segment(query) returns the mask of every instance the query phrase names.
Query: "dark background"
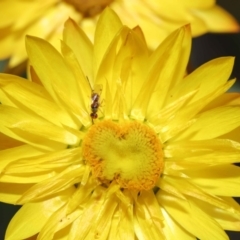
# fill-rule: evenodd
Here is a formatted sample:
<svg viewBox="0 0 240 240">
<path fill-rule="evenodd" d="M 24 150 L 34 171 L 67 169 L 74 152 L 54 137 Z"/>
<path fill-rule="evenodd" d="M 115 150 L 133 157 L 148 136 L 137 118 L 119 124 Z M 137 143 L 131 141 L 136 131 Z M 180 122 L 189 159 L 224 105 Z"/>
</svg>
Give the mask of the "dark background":
<svg viewBox="0 0 240 240">
<path fill-rule="evenodd" d="M 237 78 L 237 82 L 231 91 L 240 91 L 240 33 L 238 34 L 207 34 L 197 38 L 193 39 L 192 51 L 189 64 L 189 69 L 193 70 L 204 63 L 212 59 L 223 56 L 235 56 L 236 58 L 235 65 L 232 74 L 231 78 Z M 4 239 L 5 230 L 10 220 L 14 214 L 19 208 L 18 206 L 14 206 L 6 204 L 0 203 L 0 240 Z M 218 0 L 217 3 L 222 6 L 232 14 L 240 22 L 240 0 Z M 240 233 L 236 232 L 228 232 L 230 240 L 240 240 Z M 216 240 L 214 239 L 208 239 L 211 240 Z"/>
</svg>

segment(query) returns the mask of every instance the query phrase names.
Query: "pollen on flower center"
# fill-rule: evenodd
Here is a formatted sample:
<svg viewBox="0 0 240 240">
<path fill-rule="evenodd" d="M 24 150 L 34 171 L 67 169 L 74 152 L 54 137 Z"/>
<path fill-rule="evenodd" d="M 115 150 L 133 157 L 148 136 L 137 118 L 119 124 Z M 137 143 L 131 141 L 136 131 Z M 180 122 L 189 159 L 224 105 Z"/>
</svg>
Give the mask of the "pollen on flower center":
<svg viewBox="0 0 240 240">
<path fill-rule="evenodd" d="M 163 155 L 162 146 L 155 132 L 147 126 L 141 123 L 134 121 L 122 123 L 113 123 L 115 122 L 105 120 L 92 126 L 83 141 L 83 156 L 86 162 L 91 167 L 93 176 L 95 177 L 103 183 L 108 184 L 114 181 L 119 184 L 120 188 L 125 188 L 139 190 L 148 190 L 154 187 L 163 169 Z"/>
<path fill-rule="evenodd" d="M 93 17 L 101 12 L 102 12 L 102 10 L 112 2 L 114 1 L 112 0 L 75 0 L 63 0 L 72 6 L 85 17 Z"/>
</svg>

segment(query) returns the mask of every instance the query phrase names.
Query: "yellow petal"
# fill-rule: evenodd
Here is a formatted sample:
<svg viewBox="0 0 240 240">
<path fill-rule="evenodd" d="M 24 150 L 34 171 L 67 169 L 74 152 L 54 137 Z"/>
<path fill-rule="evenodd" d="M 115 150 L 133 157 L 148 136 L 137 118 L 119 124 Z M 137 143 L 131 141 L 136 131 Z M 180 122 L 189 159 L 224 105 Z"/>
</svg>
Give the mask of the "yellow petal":
<svg viewBox="0 0 240 240">
<path fill-rule="evenodd" d="M 161 137 L 163 142 L 166 141 L 182 132 L 183 132 L 183 130 L 187 129 L 191 126 L 196 122 L 197 118 L 196 114 L 200 112 L 204 107 L 206 105 L 214 99 L 222 94 L 233 85 L 234 81 L 228 81 L 228 82 L 219 87 L 215 89 L 215 91 L 210 93 L 206 96 L 205 96 L 200 99 L 189 105 L 188 104 L 172 115 L 171 119 L 169 119 L 169 122 L 165 123 L 166 124 L 162 126 L 162 131 L 161 129 L 161 125 L 157 126 L 157 127 L 161 133 Z"/>
<path fill-rule="evenodd" d="M 99 186 L 94 191 L 90 198 L 88 199 L 87 200 L 85 205 L 82 205 L 83 209 L 83 211 L 81 215 L 75 220 L 72 226 L 71 230 L 69 234 L 69 240 L 74 240 L 78 237 L 84 239 L 92 228 L 95 226 L 97 216 L 100 211 L 100 209 L 104 207 L 105 198 L 105 190 L 103 190 L 103 188 Z"/>
<path fill-rule="evenodd" d="M 28 141 L 32 141 L 33 144 L 36 143 L 36 137 L 39 136 L 39 142 L 41 138 L 43 138 L 59 142 L 59 143 L 63 143 L 67 145 L 74 145 L 80 140 L 76 136 L 60 127 L 54 125 L 39 117 L 27 113 L 19 109 L 14 108 L 5 106 L 0 104 L 0 117 L 1 115 L 0 121 L 3 134 L 5 128 L 9 128 L 17 133 Z M 27 134 L 21 134 L 25 132 Z"/>
<path fill-rule="evenodd" d="M 168 176 L 164 176 L 162 181 L 165 181 L 165 178 L 170 184 L 171 182 L 172 186 L 179 190 L 182 194 L 186 196 L 187 200 L 189 196 L 195 199 L 198 199 L 208 203 L 219 208 L 230 211 L 232 210 L 231 206 L 230 206 L 223 201 L 219 198 L 215 196 L 213 196 L 204 191 L 196 185 L 192 184 L 186 179 Z"/>
<path fill-rule="evenodd" d="M 181 19 L 181 23 L 190 19 L 191 19 L 191 15 L 188 11 L 188 10 L 182 3 L 182 1 L 175 1 L 171 0 L 169 1 L 154 1 L 152 4 L 151 8 L 153 9 L 157 9 L 161 14 L 163 19 L 166 18 L 171 18 L 172 21 L 179 21 L 179 19 Z M 161 11 L 161 7 L 165 9 L 171 9 L 171 11 Z"/>
<path fill-rule="evenodd" d="M 83 73 L 81 68 L 76 58 L 76 57 L 70 48 L 63 42 L 62 43 L 62 53 L 67 64 L 71 70 L 75 77 L 76 83 L 75 85 L 78 96 L 79 105 L 78 107 L 81 112 L 81 121 L 84 125 L 88 125 L 88 122 L 90 122 L 90 103 L 92 91 L 88 77 Z"/>
<path fill-rule="evenodd" d="M 237 129 L 232 130 L 232 131 L 225 134 L 220 137 L 222 138 L 231 139 L 235 141 L 240 142 L 240 127 L 235 128 Z"/>
<path fill-rule="evenodd" d="M 23 145 L 22 144 L 21 142 L 9 137 L 9 136 L 6 135 L 2 133 L 0 133 L 0 151 L 6 149 L 19 146 L 19 145 Z"/>
<path fill-rule="evenodd" d="M 176 88 L 170 90 L 171 101 L 175 101 L 180 97 L 191 91 L 198 89 L 198 93 L 191 99 L 190 103 L 196 101 L 209 94 L 214 92 L 217 88 L 226 83 L 231 73 L 233 66 L 234 62 L 234 58 L 230 57 L 221 57 L 223 58 L 218 58 L 210 61 L 204 64 L 198 68 L 193 72 L 184 78 L 182 80 Z"/>
<path fill-rule="evenodd" d="M 122 202 L 120 202 L 118 207 L 113 215 L 112 220 L 111 218 L 111 223 L 109 235 L 109 239 L 114 239 L 118 240 L 125 239 L 134 239 L 134 235 L 133 222 L 133 206 L 130 202 L 130 204 L 125 204 Z M 128 195 L 130 195 L 129 192 L 125 191 L 124 192 L 125 196 Z"/>
<path fill-rule="evenodd" d="M 208 139 L 210 140 L 192 141 L 186 141 L 171 143 L 166 146 L 164 150 L 164 154 L 168 162 L 173 161 L 180 166 L 185 166 L 184 163 L 190 163 L 197 168 L 199 163 L 203 163 L 211 166 L 221 164 L 231 163 L 238 162 L 240 157 L 240 143 L 226 139 Z"/>
<path fill-rule="evenodd" d="M 3 169 L 9 164 L 19 159 L 20 158 L 25 158 L 29 157 L 38 156 L 43 153 L 43 152 L 28 145 L 23 145 L 19 146 L 3 150 L 0 155 L 0 167 L 1 171 Z"/>
<path fill-rule="evenodd" d="M 112 97 L 110 86 L 109 88 L 109 83 L 107 80 L 106 82 L 104 90 L 105 88 L 105 96 L 109 96 L 107 97 L 108 101 L 106 101 L 104 108 L 104 115 L 106 119 L 112 119 L 112 113 L 113 107 L 112 109 L 113 103 L 112 105 L 113 99 L 113 95 Z"/>
<path fill-rule="evenodd" d="M 201 169 L 194 171 L 184 171 L 185 174 L 190 177 L 189 181 L 190 181 L 198 186 L 208 193 L 217 195 L 222 196 L 239 196 L 240 194 L 240 190 L 239 186 L 240 182 L 240 168 L 236 166 L 232 165 L 223 165 L 219 166 L 215 166 L 203 169 Z"/>
<path fill-rule="evenodd" d="M 92 239 L 97 238 L 100 240 L 104 240 L 108 238 L 109 230 L 110 230 L 112 217 L 114 213 L 114 212 L 118 205 L 118 200 L 117 202 L 116 196 L 113 195 L 107 199 L 106 200 L 101 207 L 98 212 L 98 214 L 96 217 L 96 221 L 95 223 L 91 225 L 91 228 L 87 236 L 86 235 L 86 239 Z"/>
<path fill-rule="evenodd" d="M 11 28 L 9 27 L 5 28 L 0 28 L 1 35 L 0 40 L 0 49 L 1 47 L 0 55 L 0 59 L 2 60 L 6 59 L 10 57 L 12 53 L 12 46 L 13 46 L 15 42 L 14 37 L 15 36 L 11 34 Z"/>
<path fill-rule="evenodd" d="M 2 172 L 1 182 L 33 183 L 37 183 L 44 180 L 59 174 L 62 170 L 71 165 L 77 164 L 81 162 L 81 156 L 79 148 L 71 149 L 66 149 L 62 151 L 46 154 L 41 154 L 33 149 L 28 145 L 25 147 L 17 148 L 7 152 L 7 150 L 3 151 L 4 159 L 2 164 L 5 163 Z M 23 150 L 31 152 L 31 154 L 22 154 Z M 15 161 L 11 154 L 20 154 L 15 156 Z"/>
<path fill-rule="evenodd" d="M 6 183 L 0 182 L 0 190 L 1 188 L 0 195 L 0 201 L 3 202 L 11 204 L 16 204 L 17 200 L 21 197 L 23 193 L 29 189 L 29 188 L 33 186 L 33 184 L 26 184 L 10 183 Z"/>
<path fill-rule="evenodd" d="M 2 27 L 12 25 L 10 24 L 14 23 L 14 17 L 15 17 L 19 18 L 22 14 L 20 10 L 19 12 L 19 9 L 24 9 L 28 7 L 29 3 L 20 1 L 8 0 L 2 0 L 1 3 L 1 8 L 6 10 L 4 11 L 2 11 L 0 25 Z M 15 7 L 11 7 L 10 9 L 9 5 L 10 7 L 9 3 L 10 4 Z"/>
<path fill-rule="evenodd" d="M 119 49 L 119 53 L 117 54 L 113 68 L 114 74 L 113 78 L 119 76 L 120 76 L 121 85 L 123 90 L 123 95 L 126 100 L 127 110 L 128 115 L 135 100 L 139 93 L 139 92 L 143 85 L 146 78 L 147 72 L 147 67 L 148 52 L 147 47 L 141 38 L 139 38 L 137 34 L 133 31 L 129 31 L 128 36 L 127 34 L 126 39 Z"/>
<path fill-rule="evenodd" d="M 164 239 L 163 233 L 162 230 L 163 221 L 162 214 L 156 199 L 154 193 L 150 191 L 146 192 L 142 192 L 135 202 L 135 212 L 134 227 L 136 235 L 139 239 Z"/>
<path fill-rule="evenodd" d="M 238 93 L 227 93 L 223 94 L 215 99 L 205 107 L 202 111 L 206 111 L 219 106 L 230 105 L 239 105 L 240 103 L 240 94 Z"/>
<path fill-rule="evenodd" d="M 222 227 L 223 229 L 233 231 L 240 231 L 240 208 L 238 202 L 236 202 L 233 198 L 227 197 L 221 197 L 228 205 L 233 207 L 231 208 L 235 210 L 236 211 L 228 211 L 224 209 L 220 209 L 216 207 L 214 207 L 210 205 L 205 202 L 200 201 L 196 201 L 197 204 L 200 208 L 209 213 L 209 215 L 213 217 Z"/>
<path fill-rule="evenodd" d="M 44 86 L 53 98 L 57 104 L 68 112 L 71 110 L 73 114 L 75 113 L 80 122 L 76 123 L 77 126 L 80 126 L 81 118 L 82 114 L 80 110 L 82 108 L 80 104 L 81 102 L 81 98 L 79 94 L 77 82 L 71 70 L 66 64 L 62 56 L 47 42 L 37 38 L 32 37 L 28 37 L 26 44 L 27 51 L 29 55 L 30 61 L 34 68 L 34 69 L 41 80 Z M 58 70 L 61 69 L 61 71 Z"/>
<path fill-rule="evenodd" d="M 133 105 L 131 114 L 132 116 L 141 114 L 143 119 L 144 119 L 146 115 L 146 110 L 148 114 L 156 115 L 159 110 L 163 106 L 169 89 L 183 77 L 185 70 L 187 62 L 190 46 L 190 42 L 189 27 L 186 26 L 174 32 L 169 36 L 165 40 L 152 55 L 149 61 L 149 67 L 148 74 L 142 87 Z M 167 67 L 169 63 L 169 66 L 176 65 L 177 71 L 172 71 L 172 68 Z M 183 58 L 180 64 L 178 60 L 180 53 Z"/>
<path fill-rule="evenodd" d="M 165 235 L 166 240 L 173 240 L 177 235 L 178 240 L 196 240 L 196 237 L 194 236 L 183 228 L 169 215 L 165 209 L 161 207 L 161 209 L 164 219 L 164 224 L 163 231 Z"/>
<path fill-rule="evenodd" d="M 36 184 L 22 195 L 22 197 L 17 202 L 21 204 L 33 200 L 40 199 L 64 190 L 67 189 L 75 184 L 80 182 L 84 171 L 84 167 L 80 165 L 73 165 L 71 166 L 66 168 L 60 173 L 55 176 L 52 177 L 40 182 Z"/>
<path fill-rule="evenodd" d="M 75 221 L 82 211 L 83 210 L 79 208 L 75 211 L 68 215 L 66 215 L 67 205 L 67 201 L 66 204 L 61 207 L 54 212 L 50 217 L 46 223 L 41 230 L 38 236 L 38 239 L 54 239 L 52 238 L 61 239 L 69 239 L 69 232 L 71 227 L 70 224 Z"/>
<path fill-rule="evenodd" d="M 115 36 L 115 37 L 111 43 L 104 56 L 98 70 L 97 75 L 95 79 L 95 82 L 94 89 L 97 85 L 102 86 L 101 93 L 101 98 L 105 99 L 109 99 L 108 98 L 109 95 L 107 93 L 109 89 L 112 97 L 112 101 L 116 95 L 119 94 L 118 89 L 119 91 L 119 87 L 123 88 L 120 77 L 117 73 L 119 73 L 119 71 L 118 70 L 116 74 L 115 72 L 115 68 L 120 70 L 121 72 L 121 62 L 116 62 L 117 54 L 119 52 L 119 48 L 122 49 L 121 46 L 123 46 L 126 39 L 130 30 L 129 28 L 125 27 L 123 27 L 119 33 L 119 34 Z M 112 112 L 111 115 L 112 115 L 114 111 L 118 111 L 112 106 L 111 102 L 106 101 L 106 108 Z M 126 51 L 129 52 L 129 48 L 127 48 Z"/>
<path fill-rule="evenodd" d="M 19 17 L 19 21 L 15 22 L 14 24 L 14 28 L 18 29 L 18 30 L 23 28 L 29 23 L 29 19 L 32 19 L 30 18 L 37 20 L 43 15 L 43 13 L 47 11 L 52 4 L 53 4 L 54 0 L 49 0 L 45 2 L 41 4 L 41 3 L 37 1 L 33 1 L 29 3 L 28 2 L 28 7 L 24 5 L 24 2 L 21 2 L 22 6 L 18 6 L 19 9 L 24 8 L 25 8 L 25 14 L 22 14 L 20 11 L 21 16 Z M 33 16 L 32 12 L 35 12 L 34 16 Z M 17 6 L 15 8 L 15 6 L 11 9 L 15 9 Z M 19 4 L 18 1 L 17 3 Z"/>
<path fill-rule="evenodd" d="M 0 76 L 0 86 L 3 87 L 4 87 L 10 84 L 15 84 L 27 90 L 31 91 L 36 95 L 40 97 L 45 98 L 49 100 L 53 100 L 52 99 L 46 90 L 39 84 L 33 83 L 30 81 L 26 81 L 26 79 L 15 75 L 13 75 L 1 73 Z"/>
<path fill-rule="evenodd" d="M 38 136 L 36 141 L 36 136 L 34 136 L 30 133 L 19 130 L 11 129 L 5 126 L 0 125 L 0 131 L 12 138 L 22 142 L 22 144 L 25 143 L 36 147 L 40 149 L 50 151 L 58 149 L 62 149 L 67 147 L 66 144 L 61 143 L 57 142 L 44 138 L 42 138 Z"/>
<path fill-rule="evenodd" d="M 193 1 L 189 0 L 181 0 L 181 2 L 182 2 L 187 6 L 193 8 L 194 8 L 198 7 L 202 9 L 211 7 L 217 2 L 214 0 L 204 0 L 206 1 L 198 0 Z"/>
<path fill-rule="evenodd" d="M 18 146 L 6 149 L 1 151 L 0 158 L 0 167 L 1 171 L 9 164 L 13 163 L 14 162 L 20 158 L 24 158 L 38 156 L 43 153 L 43 152 L 37 149 L 36 149 L 29 145 L 20 145 L 22 146 Z"/>
<path fill-rule="evenodd" d="M 38 115 L 42 117 L 48 121 L 56 125 L 61 126 L 63 124 L 69 126 L 75 126 L 68 114 L 57 106 L 57 105 L 49 99 L 47 98 L 51 97 L 45 92 L 44 88 L 38 87 L 40 92 L 46 94 L 40 97 L 39 94 L 36 94 L 36 90 L 37 86 L 35 84 L 31 84 L 27 83 L 28 86 L 24 86 L 25 79 L 22 85 L 16 82 L 13 82 L 3 87 L 2 90 L 6 95 L 9 98 L 9 102 L 12 101 L 16 107 L 22 108 L 21 107 L 23 103 L 29 112 L 33 112 Z M 9 105 L 8 103 L 7 101 L 7 105 Z"/>
<path fill-rule="evenodd" d="M 99 67 L 105 53 L 109 45 L 115 36 L 122 26 L 122 24 L 119 18 L 110 8 L 106 8 L 101 15 L 98 21 L 96 28 L 95 35 L 94 40 L 95 38 L 94 47 L 94 78 L 96 75 Z M 111 22 L 111 24 L 107 23 Z"/>
<path fill-rule="evenodd" d="M 161 177 L 157 183 L 156 182 L 156 186 L 157 186 L 163 190 L 179 198 L 186 199 L 184 195 L 181 192 L 181 190 L 175 187 L 174 184 L 171 183 L 171 181 L 168 181 L 168 177 L 166 175 L 162 177 Z M 166 165 L 165 168 L 166 170 Z M 165 173 L 165 170 L 164 171 Z"/>
<path fill-rule="evenodd" d="M 166 130 L 166 126 L 168 126 L 169 121 L 171 121 L 176 116 L 172 113 L 175 113 L 179 111 L 193 96 L 195 93 L 196 95 L 197 90 L 190 92 L 184 96 L 180 97 L 177 101 L 175 101 L 170 104 L 169 104 L 160 110 L 158 110 L 157 114 L 152 116 L 149 114 L 150 116 L 147 118 L 149 122 L 156 131 L 157 132 L 165 132 Z M 164 128 L 165 126 L 165 130 Z"/>
<path fill-rule="evenodd" d="M 239 24 L 237 22 L 233 17 L 231 14 L 230 14 L 225 10 L 219 6 L 218 7 L 217 5 L 213 7 L 203 11 L 200 10 L 202 9 L 195 9 L 193 10 L 194 14 L 203 20 L 206 24 L 209 31 L 214 32 L 239 32 L 240 28 Z"/>
<path fill-rule="evenodd" d="M 202 240 L 216 239 L 221 240 L 226 240 L 229 238 L 224 231 L 216 221 L 210 217 L 207 213 L 203 211 L 195 204 L 193 200 L 189 199 L 187 201 L 177 198 L 166 193 L 162 191 L 159 191 L 156 196 L 159 202 L 163 208 L 167 211 L 169 215 L 177 221 L 181 226 L 192 234 L 192 235 L 197 237 Z"/>
<path fill-rule="evenodd" d="M 69 233 L 71 226 L 69 225 L 67 226 L 62 229 L 60 229 L 56 234 L 55 232 L 54 238 L 58 239 L 59 240 L 69 240 L 68 235 L 69 237 Z"/>
<path fill-rule="evenodd" d="M 192 140 L 201 140 L 214 138 L 222 135 L 236 128 L 240 125 L 240 108 L 238 107 L 225 106 L 223 107 L 216 108 L 206 112 L 202 113 L 194 124 L 187 129 L 181 134 L 177 137 L 176 136 L 175 140 L 187 139 Z"/>
<path fill-rule="evenodd" d="M 123 115 L 128 115 L 130 111 L 132 105 L 142 86 L 146 76 L 147 68 L 146 68 L 148 53 L 147 48 L 143 40 L 133 31 L 125 27 L 124 26 L 118 36 L 114 39 L 105 56 L 99 68 L 98 74 L 96 80 L 97 83 L 108 80 L 107 83 L 110 82 L 111 86 L 111 93 L 116 102 L 119 102 L 119 97 L 121 97 L 125 105 L 123 111 Z M 107 99 L 109 95 L 106 95 L 103 86 L 103 93 L 100 95 Z M 112 109 L 119 109 L 119 107 L 113 103 Z M 118 116 L 118 113 L 114 113 L 112 114 Z M 121 41 L 119 41 L 119 36 L 121 36 Z M 117 81 L 114 79 L 118 79 Z M 111 68 L 110 63 L 112 66 Z"/>
<path fill-rule="evenodd" d="M 25 39 L 26 35 L 36 36 L 40 36 L 45 38 L 51 40 L 58 36 L 58 31 L 62 31 L 62 26 L 69 15 L 75 16 L 72 8 L 67 6 L 63 3 L 59 2 L 59 4 L 55 4 L 55 0 L 49 0 L 41 5 L 41 2 L 36 2 L 38 6 L 31 7 L 26 9 L 25 13 L 21 17 L 22 21 L 16 21 L 16 28 L 13 33 L 15 38 L 19 40 L 15 42 L 15 47 L 13 50 L 13 55 L 10 60 L 9 65 L 12 67 L 20 63 L 26 59 L 26 52 L 24 47 Z M 59 49 L 60 44 L 59 37 L 57 42 L 58 43 L 54 45 Z M 56 32 L 53 37 L 51 39 L 52 32 Z M 33 15 L 33 12 L 38 12 Z M 44 6 L 46 4 L 51 6 Z M 61 14 L 58 13 L 61 12 Z"/>
<path fill-rule="evenodd" d="M 15 215 L 10 222 L 7 229 L 5 238 L 10 240 L 17 239 L 24 239 L 33 235 L 34 235 L 40 231 L 50 216 L 56 211 L 67 201 L 68 197 L 73 193 L 74 187 L 72 189 L 68 189 L 57 196 L 51 198 L 47 200 L 41 202 L 31 203 L 25 204 Z M 25 222 L 31 222 L 31 227 Z"/>
<path fill-rule="evenodd" d="M 92 81 L 93 79 L 93 45 L 84 32 L 77 25 L 72 19 L 68 19 L 65 23 L 64 27 L 63 36 L 63 40 L 72 50 L 75 54 L 78 61 L 82 69 L 84 74 Z M 85 88 L 87 87 L 82 86 L 83 82 L 81 85 L 80 83 L 80 85 Z"/>
<path fill-rule="evenodd" d="M 207 33 L 208 31 L 208 27 L 206 23 L 205 24 L 204 20 L 196 16 L 194 16 L 191 21 L 192 35 L 193 36 L 199 36 Z M 194 13 L 194 8 L 193 11 Z"/>
</svg>

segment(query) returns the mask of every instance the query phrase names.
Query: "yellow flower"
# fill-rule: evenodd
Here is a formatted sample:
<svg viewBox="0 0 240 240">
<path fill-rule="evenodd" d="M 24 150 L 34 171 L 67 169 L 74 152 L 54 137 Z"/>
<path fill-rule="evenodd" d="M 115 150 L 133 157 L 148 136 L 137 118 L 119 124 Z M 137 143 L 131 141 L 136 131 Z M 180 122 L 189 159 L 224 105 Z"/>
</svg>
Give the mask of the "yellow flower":
<svg viewBox="0 0 240 240">
<path fill-rule="evenodd" d="M 234 80 L 227 81 L 230 75 L 233 64 L 233 58 L 227 57 L 216 59 L 205 64 L 188 76 L 184 77 L 192 40 L 188 25 L 172 33 L 154 52 L 150 54 L 140 27 L 132 29 L 122 25 L 118 17 L 110 9 L 106 9 L 99 18 L 96 28 L 94 45 L 72 19 L 65 23 L 60 53 L 47 42 L 35 37 L 28 37 L 26 45 L 31 66 L 29 72 L 32 81 L 27 81 L 13 75 L 0 74 L 0 131 L 4 135 L 17 140 L 0 152 L 0 201 L 23 205 L 10 222 L 6 234 L 6 239 L 25 239 L 38 234 L 38 240 L 45 239 L 124 239 L 133 240 L 172 239 L 189 240 L 198 238 L 202 240 L 217 239 L 228 239 L 224 229 L 236 231 L 240 231 L 240 208 L 231 196 L 240 196 L 240 169 L 232 164 L 240 160 L 240 143 L 222 136 L 233 133 L 240 125 L 240 94 L 224 93 L 233 85 Z"/>
<path fill-rule="evenodd" d="M 138 25 L 142 28 L 148 43 L 151 48 L 155 48 L 169 33 L 186 24 L 191 23 L 194 37 L 207 32 L 234 32 L 239 31 L 239 25 L 232 16 L 216 4 L 214 0 L 200 0 L 196 1 L 188 0 L 160 0 L 154 1 L 130 0 L 100 0 L 96 1 L 92 0 L 47 0 L 43 1 L 39 0 L 24 1 L 20 0 L 0 0 L 0 8 L 5 10 L 1 12 L 0 19 L 0 59 L 12 57 L 11 58 L 8 66 L 13 67 L 26 60 L 26 56 L 24 44 L 26 34 L 35 36 L 39 36 L 46 39 L 58 47 L 63 24 L 69 16 L 75 20 L 87 33 L 92 39 L 96 22 L 99 14 L 106 5 L 110 5 L 118 14 L 123 19 L 123 23 L 131 27 Z"/>
</svg>

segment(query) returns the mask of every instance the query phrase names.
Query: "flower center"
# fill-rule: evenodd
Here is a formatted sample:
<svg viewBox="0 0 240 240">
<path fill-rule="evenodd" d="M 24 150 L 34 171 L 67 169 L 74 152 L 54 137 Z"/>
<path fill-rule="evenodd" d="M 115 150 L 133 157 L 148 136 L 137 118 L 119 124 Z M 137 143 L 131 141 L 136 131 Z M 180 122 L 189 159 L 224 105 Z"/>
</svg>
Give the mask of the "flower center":
<svg viewBox="0 0 240 240">
<path fill-rule="evenodd" d="M 83 17 L 93 17 L 101 12 L 102 12 L 102 10 L 112 2 L 114 1 L 112 0 L 63 0 L 74 7 L 75 9 L 83 15 Z"/>
<path fill-rule="evenodd" d="M 148 190 L 154 187 L 163 169 L 163 155 L 162 146 L 157 136 L 153 130 L 144 124 L 134 121 L 122 123 L 116 123 L 106 120 L 92 126 L 86 135 L 83 142 L 83 156 L 86 162 L 91 167 L 93 176 L 103 183 L 108 185 L 113 181 L 117 182 L 121 188 L 125 188 L 137 190 Z"/>
</svg>

